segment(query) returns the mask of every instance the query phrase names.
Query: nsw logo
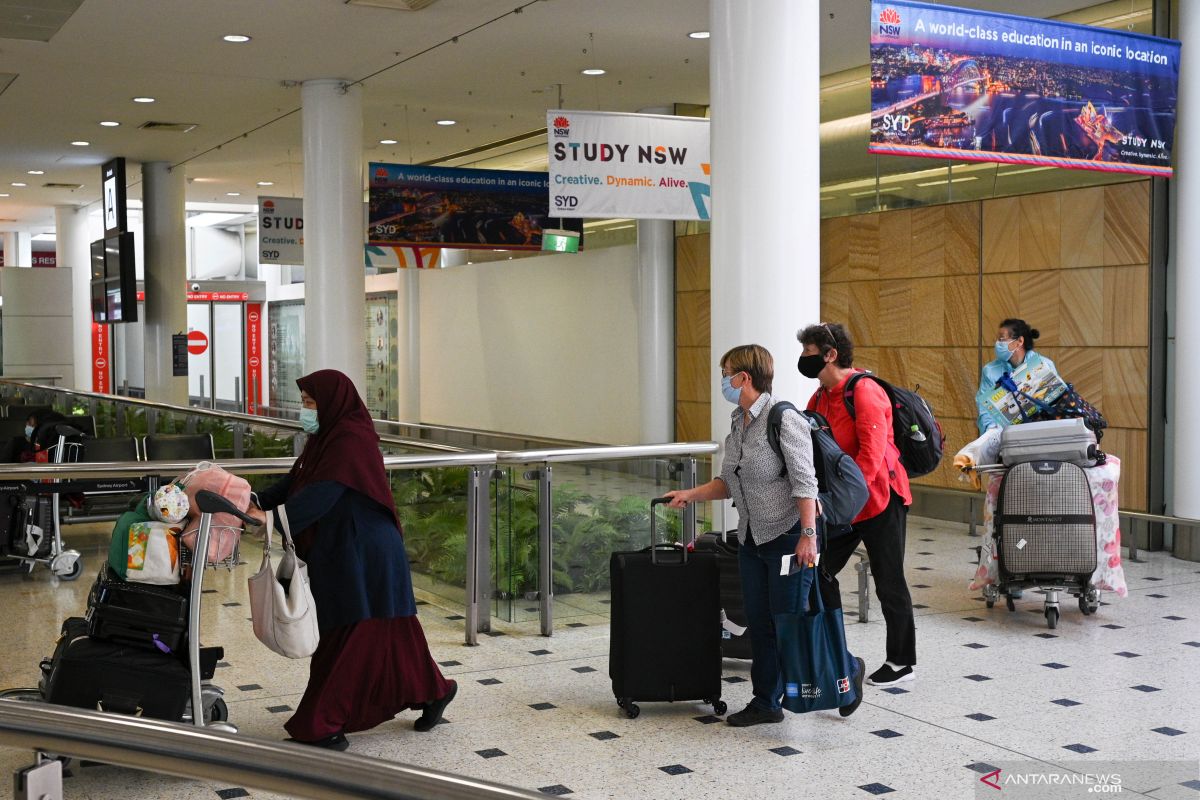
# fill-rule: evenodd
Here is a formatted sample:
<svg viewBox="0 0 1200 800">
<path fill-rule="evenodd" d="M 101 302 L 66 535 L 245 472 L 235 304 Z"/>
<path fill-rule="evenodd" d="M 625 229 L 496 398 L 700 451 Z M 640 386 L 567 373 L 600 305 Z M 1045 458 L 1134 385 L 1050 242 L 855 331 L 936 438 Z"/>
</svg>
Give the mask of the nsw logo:
<svg viewBox="0 0 1200 800">
<path fill-rule="evenodd" d="M 847 676 L 837 680 L 837 690 L 839 694 L 844 694 L 850 692 L 850 681 Z"/>
<path fill-rule="evenodd" d="M 878 32 L 881 36 L 897 38 L 901 36 L 901 25 L 902 21 L 899 13 L 895 8 L 887 7 L 880 13 L 879 20 Z"/>
<path fill-rule="evenodd" d="M 552 125 L 555 138 L 568 138 L 570 135 L 570 120 L 564 116 L 560 115 L 555 118 Z"/>
</svg>

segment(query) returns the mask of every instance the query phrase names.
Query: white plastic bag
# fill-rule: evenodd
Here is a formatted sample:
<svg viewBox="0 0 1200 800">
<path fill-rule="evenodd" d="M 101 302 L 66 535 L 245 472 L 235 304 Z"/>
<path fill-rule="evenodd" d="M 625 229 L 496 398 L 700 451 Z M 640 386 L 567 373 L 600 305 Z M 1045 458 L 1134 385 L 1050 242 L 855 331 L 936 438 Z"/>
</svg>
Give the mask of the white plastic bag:
<svg viewBox="0 0 1200 800">
<path fill-rule="evenodd" d="M 180 569 L 178 536 L 181 529 L 162 522 L 136 522 L 129 527 L 128 541 L 126 581 L 157 585 L 177 585 L 180 581 Z"/>
<path fill-rule="evenodd" d="M 315 652 L 319 639 L 316 610 L 305 563 L 296 556 L 285 510 L 282 505 L 277 509 L 282 529 L 284 553 L 277 570 L 273 571 L 270 553 L 273 529 L 273 513 L 266 512 L 266 537 L 262 562 L 259 571 L 248 579 L 252 622 L 255 636 L 271 650 L 286 657 L 295 659 L 309 657 Z"/>
</svg>

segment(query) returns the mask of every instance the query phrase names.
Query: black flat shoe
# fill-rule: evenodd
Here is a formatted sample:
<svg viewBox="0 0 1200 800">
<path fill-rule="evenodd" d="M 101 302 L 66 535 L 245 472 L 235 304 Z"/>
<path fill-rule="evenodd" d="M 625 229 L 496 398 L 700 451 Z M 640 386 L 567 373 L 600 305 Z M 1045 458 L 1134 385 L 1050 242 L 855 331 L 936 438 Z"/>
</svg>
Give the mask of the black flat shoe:
<svg viewBox="0 0 1200 800">
<path fill-rule="evenodd" d="M 338 733 L 322 739 L 313 741 L 307 741 L 289 738 L 284 741 L 291 742 L 338 751 L 346 751 L 349 747 L 349 742 L 344 734 Z"/>
<path fill-rule="evenodd" d="M 414 724 L 414 730 L 421 732 L 427 732 L 433 729 L 442 719 L 442 715 L 445 709 L 456 696 L 458 685 L 456 681 L 450 680 L 450 690 L 441 698 L 425 706 L 422 715 Z"/>
</svg>

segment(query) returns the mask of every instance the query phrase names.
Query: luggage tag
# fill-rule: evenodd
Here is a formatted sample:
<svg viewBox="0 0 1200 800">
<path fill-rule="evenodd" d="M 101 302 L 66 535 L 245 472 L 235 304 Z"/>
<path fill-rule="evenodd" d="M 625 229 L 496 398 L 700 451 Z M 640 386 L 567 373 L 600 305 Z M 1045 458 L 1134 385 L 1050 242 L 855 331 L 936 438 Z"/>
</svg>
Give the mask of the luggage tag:
<svg viewBox="0 0 1200 800">
<path fill-rule="evenodd" d="M 782 556 L 781 563 L 780 575 L 786 577 L 796 574 L 802 571 L 805 567 L 797 561 L 794 553 Z M 819 565 L 820 557 L 820 552 L 814 557 L 813 564 L 815 566 Z"/>
</svg>

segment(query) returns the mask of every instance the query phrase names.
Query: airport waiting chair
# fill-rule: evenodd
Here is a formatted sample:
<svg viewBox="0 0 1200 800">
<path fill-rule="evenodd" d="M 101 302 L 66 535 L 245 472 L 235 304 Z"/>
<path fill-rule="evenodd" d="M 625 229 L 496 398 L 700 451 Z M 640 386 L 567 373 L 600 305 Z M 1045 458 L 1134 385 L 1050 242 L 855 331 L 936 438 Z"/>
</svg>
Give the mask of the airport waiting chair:
<svg viewBox="0 0 1200 800">
<path fill-rule="evenodd" d="M 212 460 L 215 456 L 214 444 L 211 434 L 157 435 L 146 435 L 142 441 L 142 450 L 145 460 L 150 461 L 162 460 L 173 461 L 197 461 Z"/>
</svg>

